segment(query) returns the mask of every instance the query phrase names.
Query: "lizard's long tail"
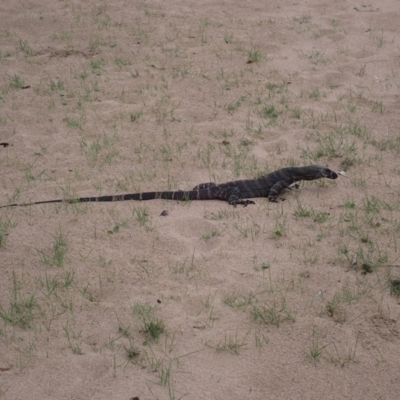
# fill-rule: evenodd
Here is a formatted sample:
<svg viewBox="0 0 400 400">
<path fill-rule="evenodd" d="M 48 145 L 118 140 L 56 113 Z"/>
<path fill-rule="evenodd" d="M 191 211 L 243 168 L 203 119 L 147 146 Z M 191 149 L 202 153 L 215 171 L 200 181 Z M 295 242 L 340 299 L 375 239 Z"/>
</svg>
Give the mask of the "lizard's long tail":
<svg viewBox="0 0 400 400">
<path fill-rule="evenodd" d="M 0 206 L 0 208 L 8 207 L 25 206 L 53 203 L 63 203 L 70 204 L 74 203 L 95 202 L 129 201 L 130 200 L 141 201 L 157 199 L 176 200 L 192 200 L 199 199 L 201 191 L 195 190 L 197 191 L 175 191 L 153 192 L 136 193 L 117 195 L 109 195 L 93 197 L 85 197 L 73 199 L 61 199 L 23 203 L 16 203 L 3 206 Z"/>
</svg>

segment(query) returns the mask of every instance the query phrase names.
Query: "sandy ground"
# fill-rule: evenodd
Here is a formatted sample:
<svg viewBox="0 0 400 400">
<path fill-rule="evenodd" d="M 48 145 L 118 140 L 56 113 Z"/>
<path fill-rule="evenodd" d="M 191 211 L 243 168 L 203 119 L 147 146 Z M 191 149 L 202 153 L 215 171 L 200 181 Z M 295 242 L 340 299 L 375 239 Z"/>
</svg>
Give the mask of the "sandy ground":
<svg viewBox="0 0 400 400">
<path fill-rule="evenodd" d="M 200 183 L 258 177 L 281 167 L 319 163 L 344 173 L 336 181 L 324 180 L 301 184 L 298 191 L 288 191 L 277 205 L 260 198 L 248 207 L 233 207 L 222 201 L 163 201 L 41 205 L 0 209 L 0 399 L 391 399 L 398 398 L 400 390 L 400 260 L 400 6 L 398 0 L 369 0 L 368 4 L 353 0 L 185 1 L 20 1 L 2 0 L 0 6 L 0 204 L 158 190 L 189 189 Z"/>
</svg>

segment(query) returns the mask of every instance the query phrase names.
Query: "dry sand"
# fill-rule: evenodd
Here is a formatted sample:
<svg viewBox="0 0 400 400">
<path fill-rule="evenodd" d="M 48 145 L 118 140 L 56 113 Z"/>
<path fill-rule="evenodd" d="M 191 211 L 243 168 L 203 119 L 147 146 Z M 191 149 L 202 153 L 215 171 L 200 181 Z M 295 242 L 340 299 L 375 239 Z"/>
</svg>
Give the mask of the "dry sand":
<svg viewBox="0 0 400 400">
<path fill-rule="evenodd" d="M 258 198 L 255 205 L 235 208 L 222 201 L 163 201 L 41 205 L 0 209 L 0 399 L 353 399 L 396 399 L 400 392 L 399 282 L 400 276 L 400 5 L 398 0 L 369 0 L 368 4 L 351 0 L 254 1 L 18 1 L 0 1 L 0 204 L 171 189 L 188 189 L 203 182 L 253 178 L 283 166 L 319 163 L 346 174 L 337 180 L 304 183 L 297 192 L 287 192 L 277 205 Z"/>
</svg>

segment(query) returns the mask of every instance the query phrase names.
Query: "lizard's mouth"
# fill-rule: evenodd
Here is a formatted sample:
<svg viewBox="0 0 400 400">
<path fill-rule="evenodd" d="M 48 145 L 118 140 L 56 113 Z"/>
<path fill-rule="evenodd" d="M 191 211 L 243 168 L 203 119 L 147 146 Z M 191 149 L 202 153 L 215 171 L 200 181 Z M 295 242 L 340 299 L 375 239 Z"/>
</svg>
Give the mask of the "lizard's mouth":
<svg viewBox="0 0 400 400">
<path fill-rule="evenodd" d="M 338 178 L 338 174 L 332 171 L 327 177 L 331 179 L 336 179 Z"/>
</svg>

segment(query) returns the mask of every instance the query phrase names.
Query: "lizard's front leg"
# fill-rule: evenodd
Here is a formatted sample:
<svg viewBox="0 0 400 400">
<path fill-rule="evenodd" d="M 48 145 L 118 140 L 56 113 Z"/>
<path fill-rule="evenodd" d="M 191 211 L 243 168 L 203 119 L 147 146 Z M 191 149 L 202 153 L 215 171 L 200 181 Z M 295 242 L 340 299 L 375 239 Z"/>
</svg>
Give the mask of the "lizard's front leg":
<svg viewBox="0 0 400 400">
<path fill-rule="evenodd" d="M 269 191 L 268 196 L 269 201 L 272 202 L 277 202 L 277 198 L 282 191 L 290 185 L 290 181 L 289 183 L 285 181 L 281 180 L 274 184 Z"/>
</svg>

